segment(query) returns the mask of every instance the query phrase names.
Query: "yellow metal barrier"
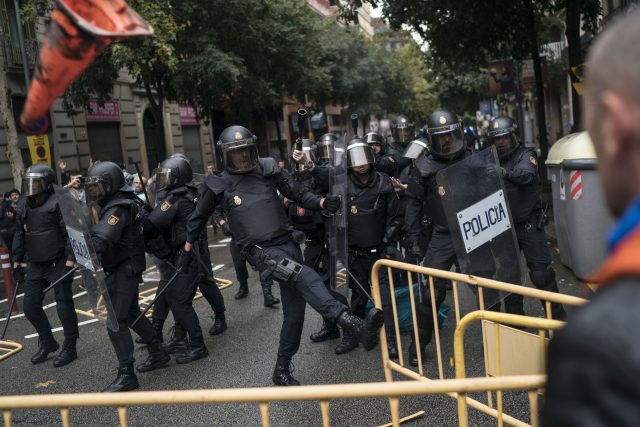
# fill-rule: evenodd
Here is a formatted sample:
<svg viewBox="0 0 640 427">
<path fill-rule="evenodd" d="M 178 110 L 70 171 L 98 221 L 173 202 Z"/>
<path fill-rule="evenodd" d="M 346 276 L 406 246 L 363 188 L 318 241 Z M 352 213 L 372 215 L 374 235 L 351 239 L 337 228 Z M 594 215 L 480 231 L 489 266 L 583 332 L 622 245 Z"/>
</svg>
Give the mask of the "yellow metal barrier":
<svg viewBox="0 0 640 427">
<path fill-rule="evenodd" d="M 6 359 L 22 350 L 23 346 L 17 342 L 11 341 L 6 341 L 2 340 L 4 341 L 0 341 L 0 361 Z"/>
<path fill-rule="evenodd" d="M 425 376 L 424 360 L 417 327 L 416 296 L 413 288 L 414 274 L 428 277 L 428 291 L 431 303 L 433 318 L 438 375 L 437 382 L 445 380 L 445 373 L 440 332 L 438 326 L 438 314 L 435 302 L 435 291 L 434 278 L 440 278 L 450 281 L 452 286 L 454 311 L 457 328 L 454 337 L 463 336 L 469 322 L 480 319 L 486 322 L 483 326 L 484 368 L 486 377 L 491 373 L 499 377 L 501 373 L 500 355 L 504 352 L 500 342 L 501 333 L 499 324 L 504 324 L 541 330 L 537 347 L 539 356 L 537 367 L 546 366 L 546 331 L 560 328 L 565 323 L 551 319 L 551 302 L 574 306 L 584 304 L 586 300 L 575 297 L 463 274 L 424 267 L 385 259 L 381 259 L 374 264 L 371 274 L 372 292 L 376 307 L 381 308 L 382 304 L 378 275 L 382 268 L 386 268 L 389 277 L 391 301 L 395 323 L 396 344 L 399 351 L 399 359 L 397 363 L 389 359 L 386 334 L 384 328 L 380 333 L 380 342 L 386 382 L 393 382 L 393 371 L 416 381 L 435 381 Z M 413 338 L 417 344 L 418 367 L 417 372 L 405 366 L 395 293 L 394 270 L 406 272 L 407 282 L 401 286 L 408 286 L 413 328 Z M 548 319 L 485 311 L 484 289 L 490 289 L 544 301 Z M 465 395 L 461 397 L 454 393 L 447 393 L 452 397 L 464 402 L 465 409 L 469 406 L 497 419 L 500 427 L 504 422 L 516 426 L 528 426 L 529 424 L 503 413 L 502 408 L 502 394 L 498 393 L 498 407 L 494 408 L 492 395 L 488 391 L 486 404 Z M 466 284 L 477 288 L 477 295 L 480 311 L 470 313 L 463 324 L 461 317 L 459 284 Z M 454 357 L 451 362 L 458 374 L 460 366 L 455 354 L 464 354 L 461 348 L 456 351 L 458 345 L 463 346 L 461 342 L 454 342 Z M 532 335 L 518 330 L 512 330 L 514 335 L 521 334 Z M 537 425 L 536 417 L 532 410 L 532 424 Z M 530 394 L 530 404 L 533 410 L 534 403 Z M 487 321 L 494 321 L 495 325 L 486 324 Z M 494 345 L 487 345 L 489 340 Z M 525 354 L 527 349 L 520 349 Z M 545 370 L 537 369 L 538 373 Z"/>
<path fill-rule="evenodd" d="M 82 407 L 114 407 L 118 409 L 120 427 L 128 426 L 127 411 L 130 406 L 240 403 L 257 403 L 261 414 L 262 425 L 268 427 L 270 423 L 269 412 L 269 403 L 276 401 L 319 401 L 322 417 L 322 425 L 326 427 L 330 426 L 330 401 L 342 399 L 377 398 L 388 398 L 391 404 L 392 426 L 399 426 L 401 421 L 398 402 L 400 396 L 430 395 L 448 393 L 463 395 L 470 393 L 489 391 L 514 390 L 533 392 L 544 386 L 546 377 L 540 375 L 492 378 L 454 379 L 427 383 L 414 381 L 328 385 L 318 385 L 294 387 L 276 387 L 173 391 L 150 391 L 119 393 L 53 394 L 44 396 L 34 395 L 12 396 L 0 397 L 0 409 L 3 413 L 5 427 L 12 427 L 12 411 L 18 409 L 51 408 L 60 408 L 61 424 L 65 427 L 71 426 L 70 409 Z M 468 421 L 466 413 L 461 413 L 460 424 L 467 425 Z"/>
</svg>

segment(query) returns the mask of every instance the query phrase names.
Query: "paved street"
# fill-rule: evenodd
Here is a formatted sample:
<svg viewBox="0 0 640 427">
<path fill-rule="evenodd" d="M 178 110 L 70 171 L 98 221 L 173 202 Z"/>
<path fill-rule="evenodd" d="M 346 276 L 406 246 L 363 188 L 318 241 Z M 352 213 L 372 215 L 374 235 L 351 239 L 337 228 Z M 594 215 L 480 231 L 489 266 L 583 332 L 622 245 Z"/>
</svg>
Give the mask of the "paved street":
<svg viewBox="0 0 640 427">
<path fill-rule="evenodd" d="M 248 298 L 238 301 L 233 298 L 237 285 L 228 249 L 228 240 L 219 235 L 210 240 L 215 276 L 234 280 L 234 285 L 222 290 L 225 298 L 229 328 L 224 334 L 214 337 L 205 335 L 210 354 L 208 358 L 186 365 L 177 365 L 172 361 L 168 367 L 138 376 L 142 390 L 191 389 L 270 386 L 282 316 L 281 309 L 263 308 L 261 291 L 253 271 L 250 280 L 251 292 Z M 38 342 L 33 329 L 22 315 L 11 322 L 7 337 L 24 345 L 23 351 L 0 363 L 0 394 L 42 394 L 72 392 L 95 392 L 107 385 L 116 375 L 116 359 L 103 325 L 86 317 L 79 317 L 81 338 L 78 343 L 79 359 L 65 368 L 54 368 L 50 361 L 34 366 L 28 360 L 36 350 Z M 337 340 L 314 345 L 307 337 L 322 324 L 320 316 L 308 307 L 301 349 L 294 359 L 296 378 L 304 384 L 321 384 L 384 381 L 379 347 L 369 353 L 360 348 L 350 354 L 338 357 L 332 352 Z M 129 412 L 130 426 L 152 426 L 257 425 L 261 416 L 257 405 L 196 406 L 132 408 Z M 331 404 L 332 425 L 366 426 L 377 425 L 390 421 L 387 401 L 382 399 L 362 401 L 336 401 Z M 409 425 L 457 426 L 455 401 L 448 397 L 406 398 L 401 400 L 402 416 L 424 409 L 428 417 Z M 272 425 L 292 426 L 319 425 L 320 412 L 318 403 L 274 404 L 271 408 Z M 71 413 L 72 425 L 117 425 L 117 411 L 113 409 L 73 409 Z M 54 410 L 15 411 L 13 417 L 14 425 L 31 425 L 46 426 L 59 424 L 59 414 Z M 482 374 L 481 340 L 477 329 L 469 332 L 467 364 L 469 376 Z M 570 272 L 560 265 L 554 249 L 554 262 L 562 292 L 577 295 L 580 288 Z M 445 355 L 445 376 L 453 376 L 447 362 L 452 353 L 453 313 L 449 313 L 448 327 L 441 330 Z M 506 396 L 505 407 L 512 415 L 528 419 L 526 400 L 522 395 Z M 203 298 L 194 303 L 203 328 L 207 332 L 212 323 L 210 308 Z M 428 377 L 436 377 L 435 348 L 432 343 L 426 351 Z M 141 290 L 157 286 L 158 273 L 152 266 L 145 274 L 145 281 Z M 473 425 L 496 425 L 487 418 L 471 411 Z M 538 302 L 528 301 L 527 312 L 533 315 L 543 315 Z M 53 305 L 45 310 L 55 328 L 60 326 Z M 8 303 L 4 300 L 0 305 L 0 327 L 4 326 Z M 144 360 L 146 352 L 141 346 L 136 349 L 137 363 Z M 86 302 L 81 295 L 76 298 L 77 308 L 86 309 Z M 74 284 L 74 294 L 81 294 L 80 283 L 78 279 Z M 405 353 L 410 339 L 403 335 Z M 55 336 L 62 343 L 62 331 L 56 331 Z M 165 340 L 171 324 L 170 320 L 165 327 Z M 53 304 L 50 295 L 45 304 Z M 276 296 L 280 292 L 274 287 Z"/>
</svg>

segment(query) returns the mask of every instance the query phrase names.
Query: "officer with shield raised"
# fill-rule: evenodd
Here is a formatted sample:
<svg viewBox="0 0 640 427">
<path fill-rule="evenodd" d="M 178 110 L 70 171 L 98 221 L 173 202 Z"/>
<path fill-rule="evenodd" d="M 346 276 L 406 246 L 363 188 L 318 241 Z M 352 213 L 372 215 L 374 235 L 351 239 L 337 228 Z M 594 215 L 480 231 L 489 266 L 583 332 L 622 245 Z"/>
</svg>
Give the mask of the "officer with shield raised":
<svg viewBox="0 0 640 427">
<path fill-rule="evenodd" d="M 472 154 L 465 144 L 460 119 L 450 111 L 440 110 L 431 114 L 425 127 L 429 143 L 429 154 L 419 156 L 415 161 L 421 194 L 417 197 L 407 198 L 405 217 L 405 229 L 407 246 L 417 248 L 413 251 L 419 254 L 419 244 L 423 217 L 426 212 L 433 221 L 433 230 L 423 263 L 424 266 L 448 271 L 457 261 L 448 222 L 443 207 L 436 178 L 437 173 Z M 422 303 L 418 305 L 417 310 L 420 343 L 423 348 L 431 341 L 434 326 L 429 288 L 424 288 L 421 292 L 423 296 Z M 446 297 L 446 281 L 436 278 L 435 287 L 436 308 L 440 306 Z M 409 361 L 412 366 L 418 366 L 418 358 L 414 334 L 409 350 Z"/>
<path fill-rule="evenodd" d="M 334 213 L 341 203 L 338 198 L 329 197 L 323 198 L 308 192 L 287 173 L 277 167 L 275 159 L 269 158 L 259 158 L 255 135 L 242 126 L 231 126 L 222 131 L 219 142 L 224 158 L 225 170 L 219 175 L 208 175 L 206 182 L 208 190 L 200 199 L 187 225 L 188 237 L 184 249 L 190 251 L 194 242 L 217 205 L 222 204 L 236 242 L 249 257 L 265 279 L 275 279 L 280 285 L 284 316 L 276 365 L 272 379 L 276 385 L 288 386 L 300 384 L 291 374 L 290 365 L 292 357 L 298 351 L 304 320 L 305 307 L 307 302 L 324 317 L 334 320 L 343 328 L 359 336 L 365 348 L 373 348 L 382 317 L 378 312 L 369 317 L 367 322 L 349 313 L 346 306 L 335 299 L 326 288 L 320 276 L 312 269 L 304 265 L 300 248 L 301 238 L 290 227 L 279 197 L 278 192 L 307 209 L 324 209 Z"/>
<path fill-rule="evenodd" d="M 27 198 L 18 206 L 17 213 L 18 224 L 13 242 L 13 256 L 14 270 L 26 258 L 29 262 L 26 274 L 24 301 L 24 310 L 25 316 L 38 332 L 39 340 L 39 349 L 31 358 L 32 364 L 38 364 L 47 360 L 48 354 L 58 350 L 60 346 L 53 337 L 51 326 L 42 306 L 44 296 L 42 291 L 51 283 L 59 279 L 75 265 L 75 259 L 53 187 L 56 182 L 54 170 L 45 165 L 32 165 L 27 170 L 22 181 L 22 193 Z M 54 287 L 57 313 L 62 324 L 65 338 L 61 352 L 55 357 L 53 364 L 56 368 L 65 366 L 77 358 L 76 343 L 79 336 L 78 321 L 74 306 L 72 289 L 73 275 L 69 274 Z"/>
<path fill-rule="evenodd" d="M 502 116 L 494 119 L 490 124 L 487 137 L 489 145 L 495 145 L 500 162 L 500 167 L 496 169 L 502 176 L 504 181 L 508 200 L 515 226 L 519 246 L 525 257 L 532 282 L 539 289 L 558 293 L 558 288 L 555 278 L 555 272 L 551 266 L 551 255 L 546 242 L 546 234 L 544 228 L 546 224 L 546 214 L 540 198 L 540 184 L 538 172 L 538 163 L 534 149 L 523 147 L 519 142 L 517 136 L 517 125 L 511 117 Z M 518 314 L 524 314 L 523 299 L 521 295 L 511 294 L 504 299 L 506 312 Z M 553 303 L 551 307 L 553 319 L 563 320 L 567 317 L 561 304 Z M 546 310 L 544 302 L 542 306 Z"/>
<path fill-rule="evenodd" d="M 146 267 L 144 241 L 139 207 L 132 192 L 123 190 L 125 183 L 124 174 L 119 166 L 109 161 L 102 161 L 95 164 L 88 172 L 85 185 L 87 201 L 96 201 L 101 208 L 99 221 L 91 230 L 91 241 L 105 273 L 105 283 L 117 319 L 118 327 L 116 331 L 108 329 L 108 333 L 117 356 L 119 364 L 118 374 L 115 380 L 102 391 L 109 392 L 129 391 L 140 387 L 133 368 L 134 358 L 134 344 L 129 330 L 130 326 L 146 343 L 149 356 L 145 362 L 138 366 L 138 371 L 145 372 L 162 367 L 171 360 L 163 347 L 161 342 L 156 336 L 150 321 L 144 316 L 132 327 L 133 322 L 141 314 L 138 302 L 138 287 L 142 280 L 142 273 Z"/>
</svg>

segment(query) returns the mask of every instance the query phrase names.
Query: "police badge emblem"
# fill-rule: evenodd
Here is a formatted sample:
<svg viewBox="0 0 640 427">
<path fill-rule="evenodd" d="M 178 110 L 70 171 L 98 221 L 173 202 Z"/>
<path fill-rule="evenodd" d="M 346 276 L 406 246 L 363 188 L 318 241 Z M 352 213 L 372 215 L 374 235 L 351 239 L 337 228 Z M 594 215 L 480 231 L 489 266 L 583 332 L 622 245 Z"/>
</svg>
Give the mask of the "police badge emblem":
<svg viewBox="0 0 640 427">
<path fill-rule="evenodd" d="M 234 196 L 233 201 L 236 206 L 240 206 L 242 202 L 241 198 L 238 196 Z"/>
<path fill-rule="evenodd" d="M 117 224 L 119 220 L 119 217 L 115 215 L 110 215 L 110 216 L 107 221 L 109 225 L 113 226 Z"/>
<path fill-rule="evenodd" d="M 234 139 L 237 140 L 241 140 L 242 138 L 242 134 L 240 132 L 236 132 L 234 136 Z"/>
<path fill-rule="evenodd" d="M 166 211 L 173 205 L 167 201 L 164 201 L 161 206 L 161 211 Z"/>
<path fill-rule="evenodd" d="M 444 125 L 444 123 L 445 125 L 447 121 L 445 117 L 444 116 L 440 116 L 439 120 L 440 124 Z"/>
<path fill-rule="evenodd" d="M 441 197 L 445 196 L 446 192 L 445 188 L 443 186 L 439 186 L 438 189 L 438 193 Z"/>
<path fill-rule="evenodd" d="M 352 205 L 350 210 L 352 214 L 356 215 L 358 211 L 356 205 Z"/>
</svg>

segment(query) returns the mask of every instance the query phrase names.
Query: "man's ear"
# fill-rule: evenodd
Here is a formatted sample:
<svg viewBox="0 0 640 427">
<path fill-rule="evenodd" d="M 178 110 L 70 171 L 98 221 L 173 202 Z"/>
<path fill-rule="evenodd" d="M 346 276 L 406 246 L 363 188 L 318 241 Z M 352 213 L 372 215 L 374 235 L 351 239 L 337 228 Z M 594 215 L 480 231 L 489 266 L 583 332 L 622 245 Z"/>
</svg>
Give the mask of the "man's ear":
<svg viewBox="0 0 640 427">
<path fill-rule="evenodd" d="M 602 120 L 609 129 L 612 138 L 617 150 L 621 149 L 625 145 L 633 140 L 635 131 L 638 126 L 637 108 L 624 96 L 618 93 L 611 91 L 605 91 L 602 95 L 602 112 L 604 116 Z"/>
</svg>

